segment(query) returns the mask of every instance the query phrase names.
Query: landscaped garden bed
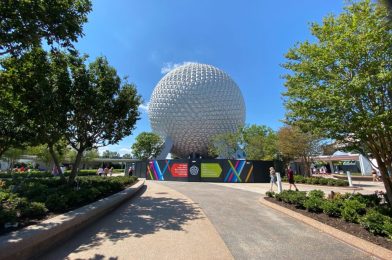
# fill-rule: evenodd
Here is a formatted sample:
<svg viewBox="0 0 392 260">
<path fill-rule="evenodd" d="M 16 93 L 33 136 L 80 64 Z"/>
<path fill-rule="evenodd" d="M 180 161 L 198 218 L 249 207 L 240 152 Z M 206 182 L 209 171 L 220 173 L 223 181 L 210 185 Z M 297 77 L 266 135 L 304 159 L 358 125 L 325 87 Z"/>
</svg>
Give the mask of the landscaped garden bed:
<svg viewBox="0 0 392 260">
<path fill-rule="evenodd" d="M 10 177 L 0 179 L 0 235 L 31 224 L 34 224 L 43 219 L 72 210 L 100 199 L 120 191 L 133 184 L 137 181 L 137 177 L 127 177 L 123 176 L 106 178 L 97 176 L 78 176 L 74 185 L 70 185 L 59 177 L 32 177 L 28 174 L 14 174 Z"/>
<path fill-rule="evenodd" d="M 295 182 L 298 183 L 309 184 L 314 185 L 318 185 L 337 186 L 349 186 L 349 185 L 348 181 L 344 180 L 328 178 L 318 177 L 306 177 L 298 175 L 295 175 L 294 178 Z M 286 176 L 282 178 L 282 181 L 287 182 L 288 180 Z"/>
<path fill-rule="evenodd" d="M 337 193 L 332 197 L 326 199 L 323 192 L 319 190 L 315 190 L 308 193 L 300 191 L 286 191 L 279 194 L 271 192 L 267 192 L 267 200 L 297 212 L 343 231 L 371 242 L 386 248 L 392 251 L 392 210 L 387 203 L 380 204 L 381 198 L 375 194 L 370 195 L 352 194 L 348 193 L 344 194 Z"/>
</svg>

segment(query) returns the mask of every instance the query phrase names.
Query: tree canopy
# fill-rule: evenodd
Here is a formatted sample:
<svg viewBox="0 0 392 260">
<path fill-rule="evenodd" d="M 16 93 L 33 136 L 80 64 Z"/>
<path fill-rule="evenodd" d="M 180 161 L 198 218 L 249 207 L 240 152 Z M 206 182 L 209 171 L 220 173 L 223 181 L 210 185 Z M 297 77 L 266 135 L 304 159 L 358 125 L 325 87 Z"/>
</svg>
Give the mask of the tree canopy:
<svg viewBox="0 0 392 260">
<path fill-rule="evenodd" d="M 131 150 L 132 148 L 132 153 L 137 159 L 141 159 L 144 160 L 153 158 L 159 155 L 163 147 L 164 142 L 160 136 L 154 133 L 150 132 L 142 132 L 135 138 L 135 142 L 136 143 L 132 144 Z"/>
<path fill-rule="evenodd" d="M 259 125 L 251 124 L 253 125 L 248 125 L 241 128 L 236 132 L 230 132 L 216 135 L 211 140 L 209 147 L 209 155 L 213 157 L 220 156 L 227 158 L 232 158 L 238 149 L 244 150 L 247 159 L 252 160 L 271 160 L 275 159 L 277 151 L 276 146 L 277 137 L 275 132 L 271 128 L 264 125 Z"/>
<path fill-rule="evenodd" d="M 85 61 L 86 57 L 73 56 L 70 68 L 72 81 L 73 83 L 70 96 L 71 105 L 67 117 L 68 126 L 66 132 L 66 137 L 69 143 L 78 153 L 70 177 L 70 181 L 74 177 L 83 155 L 84 151 L 93 149 L 111 144 L 115 144 L 123 138 L 131 134 L 139 117 L 139 113 L 138 108 L 141 102 L 141 98 L 137 93 L 135 86 L 121 79 L 114 68 L 110 66 L 105 57 L 99 57 L 86 67 Z"/>
<path fill-rule="evenodd" d="M 315 23 L 311 24 L 311 32 L 317 41 L 299 43 L 286 54 L 287 61 L 283 66 L 290 71 L 285 77 L 285 85 L 287 90 L 284 94 L 286 107 L 288 111 L 286 117 L 288 123 L 299 126 L 304 131 L 311 131 L 323 136 L 347 143 L 364 152 L 370 152 L 377 160 L 383 179 L 389 199 L 392 204 L 392 184 L 389 175 L 392 171 L 392 26 L 391 21 L 387 19 L 388 11 L 383 5 L 378 5 L 369 0 L 365 0 L 357 2 L 351 2 L 345 7 L 345 11 L 338 16 L 330 15 L 324 18 L 321 24 Z"/>
<path fill-rule="evenodd" d="M 83 36 L 83 25 L 87 20 L 87 15 L 91 10 L 91 0 L 26 0 L 22 1 L 18 0 L 7 0 L 5 1 L 0 1 L 0 55 L 10 54 L 14 56 L 41 44 L 43 38 L 49 46 L 56 43 L 63 47 L 73 47 L 72 42 L 77 41 L 78 37 Z"/>
<path fill-rule="evenodd" d="M 279 152 L 282 157 L 283 161 L 289 161 L 295 159 L 300 159 L 303 166 L 303 174 L 309 177 L 310 173 L 311 157 L 314 156 L 320 155 L 322 148 L 320 138 L 309 132 L 305 133 L 301 131 L 298 127 L 289 126 L 285 126 L 280 128 L 277 134 L 278 137 L 277 146 Z"/>
<path fill-rule="evenodd" d="M 117 159 L 121 157 L 119 153 L 114 151 L 106 150 L 105 150 L 100 157 L 105 158 L 112 158 Z"/>
<path fill-rule="evenodd" d="M 18 145 L 27 144 L 31 146 L 42 144 L 47 145 L 55 163 L 56 167 L 60 168 L 58 160 L 53 146 L 64 136 L 67 125 L 67 115 L 70 105 L 70 99 L 71 81 L 68 69 L 68 58 L 66 54 L 59 52 L 46 53 L 42 48 L 36 47 L 31 50 L 18 57 L 9 56 L 3 59 L 1 63 L 3 70 L 0 72 L 2 81 L 0 85 L 5 87 L 3 91 L 12 96 L 14 98 L 9 102 L 19 102 L 19 105 L 12 109 L 8 109 L 14 120 L 18 123 L 18 127 L 13 129 L 8 130 L 8 132 L 18 129 L 22 129 L 25 133 L 23 136 L 14 140 L 14 145 Z M 1 106 L 7 105 L 7 100 Z"/>
</svg>

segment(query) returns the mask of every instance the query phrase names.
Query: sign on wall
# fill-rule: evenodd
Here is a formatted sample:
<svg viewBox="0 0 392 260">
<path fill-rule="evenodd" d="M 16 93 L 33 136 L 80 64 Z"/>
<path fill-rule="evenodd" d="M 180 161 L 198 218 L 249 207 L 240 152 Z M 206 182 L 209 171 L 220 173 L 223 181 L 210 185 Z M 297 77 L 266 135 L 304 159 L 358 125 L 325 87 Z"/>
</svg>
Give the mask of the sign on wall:
<svg viewBox="0 0 392 260">
<path fill-rule="evenodd" d="M 201 181 L 210 182 L 249 183 L 258 182 L 269 182 L 269 167 L 274 166 L 274 161 L 255 161 L 237 160 L 215 159 L 197 159 L 195 160 L 151 160 L 147 162 L 146 177 L 148 180 L 171 181 L 184 181 L 197 182 Z"/>
</svg>

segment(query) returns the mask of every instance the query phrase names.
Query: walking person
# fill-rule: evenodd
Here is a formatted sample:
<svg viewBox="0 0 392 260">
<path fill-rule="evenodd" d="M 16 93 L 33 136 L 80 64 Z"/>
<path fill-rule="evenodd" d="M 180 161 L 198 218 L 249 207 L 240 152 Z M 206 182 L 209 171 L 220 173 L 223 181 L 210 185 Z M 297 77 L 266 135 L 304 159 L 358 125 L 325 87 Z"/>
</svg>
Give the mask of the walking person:
<svg viewBox="0 0 392 260">
<path fill-rule="evenodd" d="M 288 166 L 287 171 L 287 176 L 289 184 L 289 190 L 291 190 L 292 185 L 294 186 L 296 191 L 298 191 L 298 189 L 296 185 L 295 186 L 294 177 L 294 173 L 290 166 Z"/>
<path fill-rule="evenodd" d="M 271 193 L 273 191 L 273 187 L 274 183 L 278 188 L 276 176 L 276 172 L 274 168 L 275 167 L 271 167 L 269 168 L 270 170 L 270 182 L 271 184 L 270 189 Z"/>
<path fill-rule="evenodd" d="M 97 173 L 99 176 L 103 176 L 101 175 L 104 173 L 104 169 L 101 167 L 99 167 L 97 171 Z"/>
<path fill-rule="evenodd" d="M 104 175 L 106 178 L 109 172 L 109 169 L 107 165 L 104 169 Z"/>
<path fill-rule="evenodd" d="M 372 177 L 374 183 L 375 182 L 377 181 L 377 173 L 375 169 L 373 169 L 371 173 L 372 173 Z"/>
<path fill-rule="evenodd" d="M 109 170 L 109 175 L 112 176 L 113 171 L 114 167 L 112 166 Z"/>
</svg>

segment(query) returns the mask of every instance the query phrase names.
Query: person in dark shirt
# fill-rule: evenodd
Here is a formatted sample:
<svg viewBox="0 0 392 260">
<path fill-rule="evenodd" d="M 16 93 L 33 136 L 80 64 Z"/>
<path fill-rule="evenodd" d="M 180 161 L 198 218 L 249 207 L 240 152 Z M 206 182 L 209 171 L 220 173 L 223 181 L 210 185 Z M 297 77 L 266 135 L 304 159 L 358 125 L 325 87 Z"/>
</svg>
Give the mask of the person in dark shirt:
<svg viewBox="0 0 392 260">
<path fill-rule="evenodd" d="M 294 185 L 296 191 L 298 191 L 298 189 L 296 185 L 295 186 L 294 177 L 294 173 L 290 166 L 288 166 L 287 172 L 287 176 L 289 184 L 289 190 L 291 190 L 293 184 L 293 187 Z"/>
</svg>

